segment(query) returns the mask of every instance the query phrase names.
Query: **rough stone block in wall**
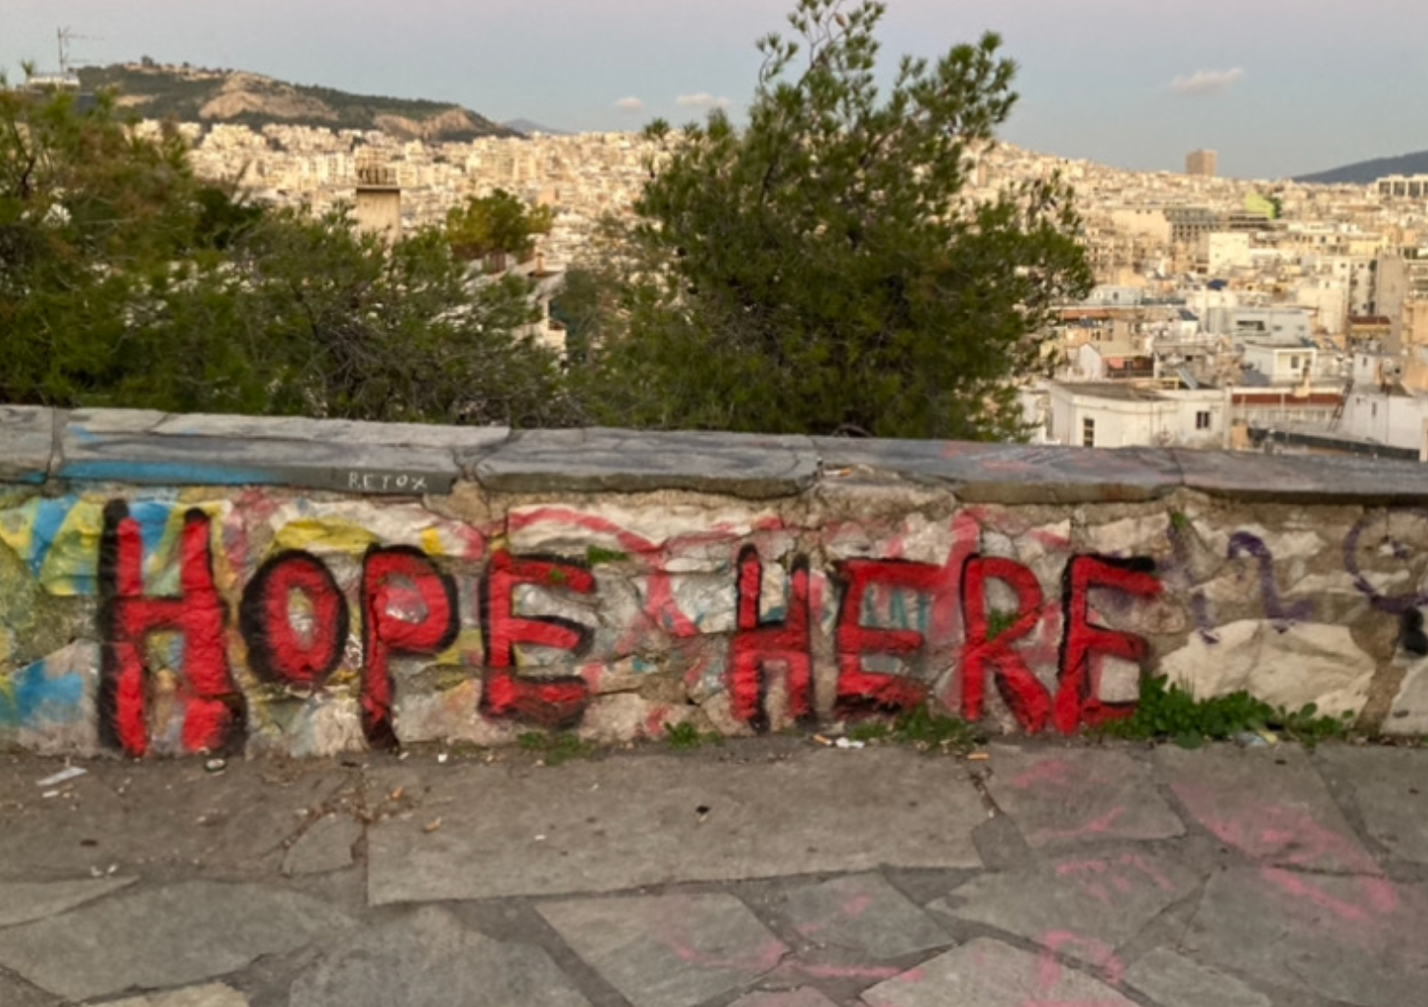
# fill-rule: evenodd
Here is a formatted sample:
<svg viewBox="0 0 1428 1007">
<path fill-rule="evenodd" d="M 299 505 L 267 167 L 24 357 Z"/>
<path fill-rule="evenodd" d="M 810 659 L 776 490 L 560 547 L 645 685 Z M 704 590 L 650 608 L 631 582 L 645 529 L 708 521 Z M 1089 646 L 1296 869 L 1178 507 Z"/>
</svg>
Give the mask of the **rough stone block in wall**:
<svg viewBox="0 0 1428 1007">
<path fill-rule="evenodd" d="M 66 412 L 0 407 L 0 742 L 40 751 L 139 755 L 265 751 L 312 754 L 431 741 L 507 744 L 529 729 L 567 729 L 604 742 L 658 736 L 675 723 L 736 734 L 849 720 L 928 704 L 1002 732 L 1067 732 L 1133 712 L 1144 675 L 1164 674 L 1205 696 L 1245 689 L 1276 705 L 1354 713 L 1365 726 L 1404 731 L 1428 721 L 1421 609 L 1428 601 L 1428 469 L 1403 463 L 1273 458 L 1210 453 L 591 431 L 524 432 L 110 411 Z"/>
</svg>

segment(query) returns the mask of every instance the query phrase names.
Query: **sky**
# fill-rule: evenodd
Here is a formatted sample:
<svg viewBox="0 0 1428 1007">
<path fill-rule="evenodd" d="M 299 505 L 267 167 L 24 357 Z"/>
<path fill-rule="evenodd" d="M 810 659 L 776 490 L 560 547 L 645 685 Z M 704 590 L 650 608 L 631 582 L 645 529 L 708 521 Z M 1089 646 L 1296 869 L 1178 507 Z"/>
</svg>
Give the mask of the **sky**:
<svg viewBox="0 0 1428 1007">
<path fill-rule="evenodd" d="M 903 53 L 934 58 L 990 29 L 1002 35 L 1004 54 L 1018 62 L 1018 102 L 1000 133 L 1006 141 L 1037 151 L 1132 169 L 1181 171 L 1191 149 L 1215 148 L 1223 176 L 1270 179 L 1308 173 L 1362 160 L 1428 149 L 1428 62 L 1421 47 L 1428 36 L 1428 2 L 1413 0 L 891 0 L 878 34 L 887 68 Z M 701 118 L 716 103 L 738 119 L 751 97 L 760 59 L 753 42 L 770 32 L 784 32 L 793 0 L 228 0 L 0 0 L 0 71 L 17 80 L 22 60 L 57 68 L 56 30 L 70 30 L 72 62 L 102 64 L 140 60 L 237 69 L 359 93 L 455 102 L 497 121 L 525 118 L 563 130 L 636 130 L 657 116 L 678 124 Z"/>
</svg>

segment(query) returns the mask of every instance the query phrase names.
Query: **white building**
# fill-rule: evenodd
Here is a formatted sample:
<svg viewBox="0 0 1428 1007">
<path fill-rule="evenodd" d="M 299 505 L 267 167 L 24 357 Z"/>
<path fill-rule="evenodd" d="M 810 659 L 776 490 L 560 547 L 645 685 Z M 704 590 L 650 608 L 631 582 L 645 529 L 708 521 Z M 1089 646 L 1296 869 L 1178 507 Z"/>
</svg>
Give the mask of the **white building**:
<svg viewBox="0 0 1428 1007">
<path fill-rule="evenodd" d="M 1229 445 L 1230 398 L 1227 389 L 1211 388 L 1170 390 L 1122 382 L 1061 383 L 1046 382 L 1043 412 L 1043 442 L 1091 447 L 1172 446 L 1203 448 L 1223 448 Z"/>
<path fill-rule="evenodd" d="M 1293 384 L 1301 382 L 1316 374 L 1317 352 L 1315 348 L 1296 341 L 1247 341 L 1242 344 L 1242 363 L 1256 371 L 1272 385 Z"/>
</svg>

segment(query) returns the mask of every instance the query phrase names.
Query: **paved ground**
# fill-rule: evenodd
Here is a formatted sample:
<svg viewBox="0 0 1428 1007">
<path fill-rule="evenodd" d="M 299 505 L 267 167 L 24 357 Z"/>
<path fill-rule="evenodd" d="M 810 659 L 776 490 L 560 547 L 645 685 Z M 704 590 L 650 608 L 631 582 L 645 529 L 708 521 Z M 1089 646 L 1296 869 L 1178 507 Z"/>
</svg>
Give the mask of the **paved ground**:
<svg viewBox="0 0 1428 1007">
<path fill-rule="evenodd" d="M 104 1002 L 134 1007 L 845 1007 L 1324 1007 L 1423 1007 L 1428 989 L 1428 750 L 1357 747 L 1160 749 L 993 745 L 976 761 L 895 748 L 841 750 L 782 738 L 676 754 L 652 748 L 548 767 L 515 752 L 497 758 L 425 751 L 333 761 L 237 761 L 210 772 L 201 761 L 76 763 L 83 775 L 45 783 L 66 764 L 25 756 L 0 761 L 0 1004 L 15 1007 Z"/>
</svg>

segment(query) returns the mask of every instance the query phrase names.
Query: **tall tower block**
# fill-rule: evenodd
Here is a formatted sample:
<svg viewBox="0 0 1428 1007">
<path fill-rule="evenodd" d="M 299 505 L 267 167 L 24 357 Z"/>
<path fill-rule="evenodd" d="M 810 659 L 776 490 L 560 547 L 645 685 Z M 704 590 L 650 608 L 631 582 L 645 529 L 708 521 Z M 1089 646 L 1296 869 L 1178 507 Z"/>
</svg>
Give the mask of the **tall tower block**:
<svg viewBox="0 0 1428 1007">
<path fill-rule="evenodd" d="M 1186 158 L 1186 174 L 1196 176 L 1214 177 L 1217 173 L 1217 152 L 1213 150 L 1203 149 L 1191 152 Z"/>
</svg>

